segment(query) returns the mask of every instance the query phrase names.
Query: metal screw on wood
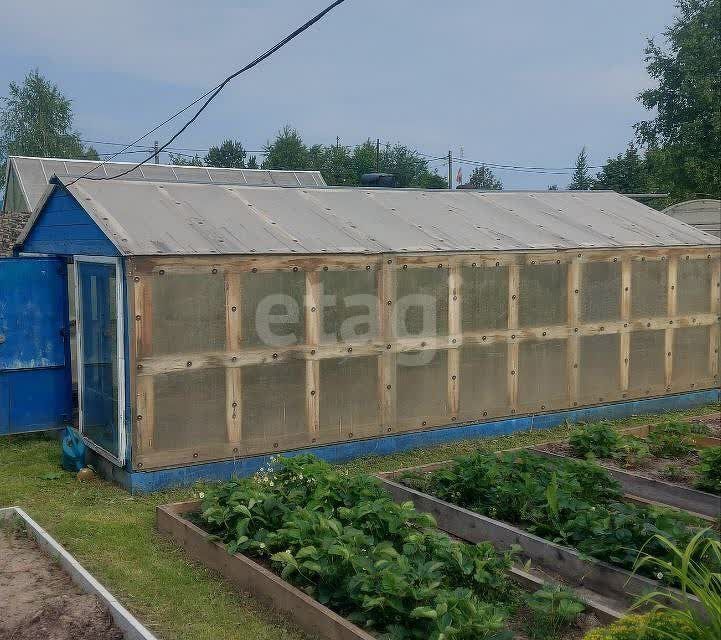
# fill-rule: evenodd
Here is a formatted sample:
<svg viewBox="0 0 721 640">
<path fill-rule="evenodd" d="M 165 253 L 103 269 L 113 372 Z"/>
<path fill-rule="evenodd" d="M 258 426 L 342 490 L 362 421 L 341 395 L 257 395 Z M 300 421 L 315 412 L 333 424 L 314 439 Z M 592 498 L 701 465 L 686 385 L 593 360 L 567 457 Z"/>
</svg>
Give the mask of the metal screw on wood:
<svg viewBox="0 0 721 640">
<path fill-rule="evenodd" d="M 186 363 L 186 367 L 191 367 L 192 365 L 192 361 L 187 361 Z"/>
</svg>

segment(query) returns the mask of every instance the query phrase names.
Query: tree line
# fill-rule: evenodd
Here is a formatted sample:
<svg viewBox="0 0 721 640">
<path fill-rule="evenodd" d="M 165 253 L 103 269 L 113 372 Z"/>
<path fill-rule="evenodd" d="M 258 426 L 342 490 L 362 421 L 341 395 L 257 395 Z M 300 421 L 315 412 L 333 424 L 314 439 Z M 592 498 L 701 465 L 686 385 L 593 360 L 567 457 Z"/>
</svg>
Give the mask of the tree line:
<svg viewBox="0 0 721 640">
<path fill-rule="evenodd" d="M 656 86 L 640 93 L 638 99 L 655 117 L 635 124 L 631 141 L 623 152 L 607 160 L 594 177 L 591 172 L 585 147 L 580 152 L 568 188 L 574 190 L 607 189 L 625 193 L 663 192 L 670 195 L 651 204 L 660 207 L 694 197 L 721 197 L 721 10 L 721 0 L 677 0 L 678 16 L 664 34 L 664 45 L 649 38 L 645 51 L 646 68 Z M 229 139 L 210 148 L 205 157 L 170 155 L 173 164 L 278 169 L 319 170 L 329 185 L 358 186 L 363 174 L 378 171 L 395 174 L 398 187 L 448 188 L 448 180 L 429 167 L 429 161 L 415 149 L 402 144 L 384 144 L 379 150 L 371 138 L 356 146 L 307 144 L 296 129 L 287 124 L 265 145 L 262 162 L 254 155 L 249 155 L 240 140 Z M 0 165 L 12 154 L 52 157 L 98 159 L 97 149 L 84 143 L 74 127 L 71 104 L 56 85 L 44 78 L 37 69 L 30 72 L 21 83 L 10 82 L 7 97 L 0 101 Z M 498 191 L 504 187 L 488 166 L 474 168 L 466 187 Z"/>
</svg>

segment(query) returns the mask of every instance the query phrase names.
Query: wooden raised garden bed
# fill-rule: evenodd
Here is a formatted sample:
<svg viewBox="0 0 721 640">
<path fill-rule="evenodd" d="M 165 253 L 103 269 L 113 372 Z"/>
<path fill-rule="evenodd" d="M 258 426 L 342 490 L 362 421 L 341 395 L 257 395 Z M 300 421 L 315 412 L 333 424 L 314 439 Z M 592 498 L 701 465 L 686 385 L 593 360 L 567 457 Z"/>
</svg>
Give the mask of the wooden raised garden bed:
<svg viewBox="0 0 721 640">
<path fill-rule="evenodd" d="M 449 461 L 378 474 L 380 481 L 396 502 L 411 501 L 417 510 L 433 514 L 439 528 L 453 536 L 472 543 L 491 541 L 498 550 L 508 549 L 513 545 L 521 546 L 523 556 L 533 564 L 558 576 L 570 586 L 588 589 L 616 610 L 622 610 L 628 607 L 642 594 L 657 590 L 675 592 L 657 581 L 602 561 L 584 555 L 573 549 L 547 540 L 508 523 L 488 517 L 397 482 L 404 474 L 429 473 L 453 463 Z M 694 597 L 689 597 L 693 607 L 697 601 Z"/>
<path fill-rule="evenodd" d="M 190 501 L 159 506 L 156 509 L 156 525 L 159 532 L 168 536 L 179 545 L 195 560 L 220 574 L 240 589 L 248 593 L 274 610 L 288 617 L 307 633 L 330 640 L 376 640 L 374 636 L 355 625 L 284 580 L 270 570 L 246 556 L 241 554 L 230 554 L 227 549 L 189 519 L 190 515 L 199 511 L 201 502 Z M 623 612 L 580 593 L 588 614 L 600 623 L 606 624 L 614 621 L 622 616 Z M 509 573 L 509 577 L 525 590 L 531 592 L 538 589 L 549 582 L 514 566 Z"/>
<path fill-rule="evenodd" d="M 597 458 L 596 462 L 604 468 L 614 479 L 620 483 L 625 493 L 632 497 L 653 503 L 670 506 L 711 519 L 721 518 L 721 495 L 707 492 L 693 487 L 688 479 L 671 480 L 664 477 L 657 469 L 640 465 L 625 469 L 613 459 Z M 578 458 L 567 441 L 540 444 L 530 448 L 539 454 L 554 458 Z M 661 457 L 652 458 L 659 470 L 665 465 L 676 466 L 688 474 L 690 467 L 697 463 L 697 456 L 693 455 L 677 461 Z M 695 448 L 700 450 L 721 446 L 721 438 L 714 436 L 691 435 L 689 439 Z M 635 427 L 622 431 L 624 435 L 645 439 L 662 425 L 654 424 Z M 692 418 L 690 422 L 705 424 L 710 428 L 713 435 L 719 432 L 720 413 Z"/>
<path fill-rule="evenodd" d="M 216 571 L 236 586 L 276 611 L 289 617 L 306 632 L 331 640 L 374 640 L 374 637 L 280 578 L 274 573 L 243 554 L 230 554 L 223 545 L 210 539 L 210 535 L 188 520 L 186 516 L 199 510 L 201 503 L 194 501 L 158 506 L 156 510 L 156 524 L 159 531 L 169 536 L 177 543 L 195 560 L 207 567 Z"/>
</svg>

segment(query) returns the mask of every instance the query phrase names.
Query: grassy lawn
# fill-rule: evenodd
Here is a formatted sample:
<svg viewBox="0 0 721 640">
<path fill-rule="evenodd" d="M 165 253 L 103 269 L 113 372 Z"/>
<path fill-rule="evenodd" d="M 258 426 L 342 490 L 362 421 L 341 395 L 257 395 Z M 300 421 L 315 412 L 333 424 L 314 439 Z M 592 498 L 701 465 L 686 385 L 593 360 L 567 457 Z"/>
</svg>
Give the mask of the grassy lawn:
<svg viewBox="0 0 721 640">
<path fill-rule="evenodd" d="M 194 489 L 167 491 L 141 496 L 131 496 L 119 488 L 103 481 L 79 484 L 72 473 L 59 473 L 60 450 L 58 440 L 39 436 L 31 437 L 0 438 L 0 506 L 19 505 L 53 535 L 135 615 L 163 640 L 285 640 L 306 638 L 303 634 L 246 595 L 237 592 L 211 573 L 187 561 L 181 551 L 158 536 L 153 529 L 155 505 L 192 498 Z M 385 457 L 359 459 L 345 466 L 353 472 L 376 472 L 444 460 L 479 449 L 498 450 L 566 436 L 573 427 L 566 425 L 557 428 L 522 432 L 516 435 L 462 442 Z M 665 414 L 669 419 L 718 411 L 721 405 L 715 404 L 689 411 Z M 653 421 L 654 416 L 640 416 L 614 423 L 620 427 Z"/>
</svg>

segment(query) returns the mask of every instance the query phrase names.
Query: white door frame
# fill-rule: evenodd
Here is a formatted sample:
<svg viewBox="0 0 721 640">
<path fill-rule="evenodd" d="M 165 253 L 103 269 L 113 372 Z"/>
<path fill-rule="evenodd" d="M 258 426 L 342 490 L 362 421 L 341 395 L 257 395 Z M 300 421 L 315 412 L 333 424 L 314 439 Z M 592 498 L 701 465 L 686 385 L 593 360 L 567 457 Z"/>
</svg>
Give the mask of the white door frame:
<svg viewBox="0 0 721 640">
<path fill-rule="evenodd" d="M 90 448 L 119 466 L 124 466 L 126 455 L 125 404 L 125 366 L 124 321 L 125 310 L 124 303 L 124 291 L 121 259 L 103 256 L 78 256 L 72 256 L 75 263 L 74 274 L 77 346 L 78 360 L 78 395 L 80 432 L 86 445 Z M 118 394 L 118 457 L 113 455 L 85 436 L 84 429 L 83 394 L 84 380 L 82 309 L 81 288 L 79 284 L 79 270 L 78 265 L 84 262 L 106 264 L 115 266 L 116 323 Z"/>
</svg>

